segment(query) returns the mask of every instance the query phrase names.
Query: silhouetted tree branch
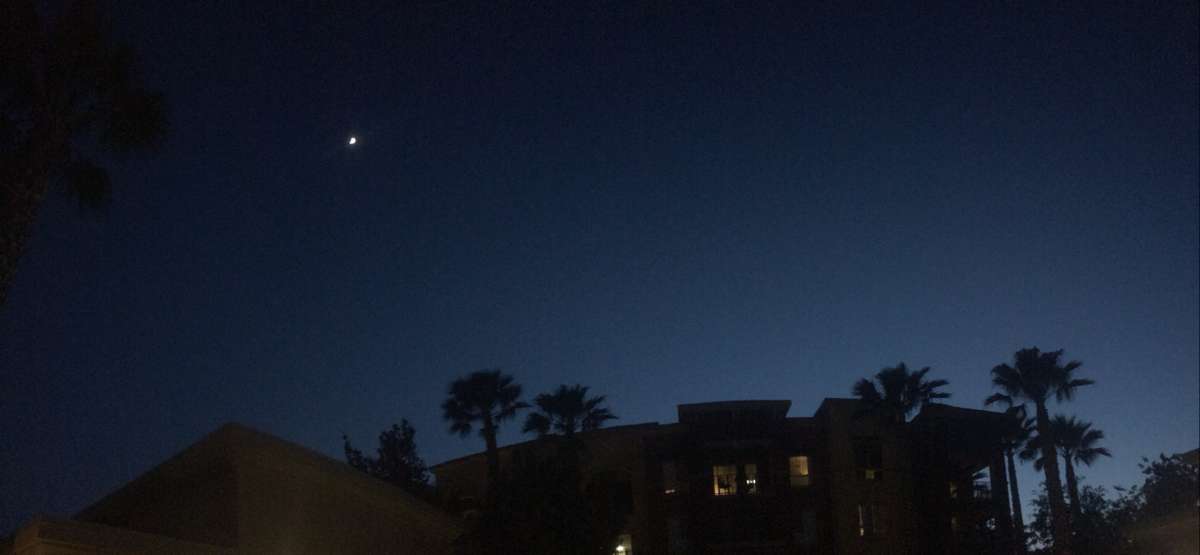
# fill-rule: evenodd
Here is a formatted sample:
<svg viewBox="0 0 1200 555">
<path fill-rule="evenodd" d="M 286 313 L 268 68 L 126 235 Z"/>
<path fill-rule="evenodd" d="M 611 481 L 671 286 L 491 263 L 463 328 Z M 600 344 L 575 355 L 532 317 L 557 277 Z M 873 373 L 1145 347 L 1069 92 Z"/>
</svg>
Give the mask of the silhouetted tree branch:
<svg viewBox="0 0 1200 555">
<path fill-rule="evenodd" d="M 380 433 L 375 457 L 366 456 L 352 445 L 348 437 L 343 435 L 345 457 L 348 464 L 379 479 L 392 483 L 415 495 L 428 498 L 430 494 L 429 476 L 427 468 L 422 458 L 418 455 L 415 440 L 415 430 L 405 418 L 399 425 L 393 424 L 391 428 Z"/>
<path fill-rule="evenodd" d="M 111 40 L 95 1 L 78 0 L 66 3 L 50 17 L 42 4 L 30 0 L 0 1 L 0 308 L 5 304 L 9 287 L 47 191 L 54 182 L 62 185 L 84 208 L 97 208 L 108 200 L 111 183 L 107 172 L 90 158 L 98 151 L 124 153 L 156 147 L 166 135 L 166 110 L 162 95 L 146 89 L 137 77 L 132 49 Z"/>
</svg>

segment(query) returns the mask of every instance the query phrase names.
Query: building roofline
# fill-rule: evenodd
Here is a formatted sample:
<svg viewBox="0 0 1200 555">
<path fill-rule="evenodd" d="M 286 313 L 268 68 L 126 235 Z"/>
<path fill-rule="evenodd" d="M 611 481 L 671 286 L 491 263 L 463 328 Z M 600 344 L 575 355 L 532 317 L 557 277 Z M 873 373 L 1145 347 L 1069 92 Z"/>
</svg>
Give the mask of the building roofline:
<svg viewBox="0 0 1200 555">
<path fill-rule="evenodd" d="M 638 428 L 644 428 L 648 429 L 660 427 L 659 423 L 655 421 L 648 422 L 608 427 L 589 431 L 577 433 L 575 437 L 588 438 L 616 431 L 626 431 Z M 486 451 L 478 451 L 461 456 L 446 460 L 428 467 L 431 471 L 442 467 L 469 459 L 486 455 Z M 535 443 L 539 438 L 534 438 L 498 447 L 497 452 L 503 452 Z"/>
<path fill-rule="evenodd" d="M 862 403 L 859 398 L 825 397 L 811 416 L 786 416 L 791 404 L 790 400 L 772 400 L 768 399 L 715 401 L 707 402 L 677 404 L 677 410 L 688 409 L 688 412 L 710 410 L 758 407 L 788 407 L 784 411 L 785 421 L 812 422 L 829 405 Z M 600 434 L 643 427 L 650 428 L 662 428 L 678 426 L 680 422 L 661 424 L 656 421 L 603 428 L 577 434 L 577 436 L 585 438 Z M 1002 413 L 979 409 L 974 409 L 939 403 L 934 403 L 929 406 L 934 408 L 934 412 L 955 411 L 965 411 L 978 417 L 993 418 L 1004 415 Z M 428 466 L 431 471 L 470 459 L 485 456 L 486 452 L 478 451 Z M 534 438 L 498 447 L 498 453 L 533 444 L 538 438 Z M 917 422 L 926 412 L 924 408 L 909 424 Z M 928 414 L 925 419 L 940 415 Z"/>
<path fill-rule="evenodd" d="M 679 404 L 677 406 L 677 417 L 682 421 L 684 415 L 701 413 L 713 411 L 754 409 L 763 410 L 772 410 L 785 418 L 791 406 L 791 400 L 734 400 Z"/>
<path fill-rule="evenodd" d="M 202 462 L 217 461 L 228 461 L 234 465 L 236 460 L 246 461 L 245 454 L 266 452 L 280 457 L 271 456 L 255 459 L 255 463 L 265 463 L 269 465 L 299 464 L 310 467 L 319 472 L 344 480 L 365 492 L 386 491 L 390 494 L 419 506 L 437 510 L 433 505 L 394 484 L 372 477 L 340 461 L 315 450 L 239 423 L 228 422 L 146 471 L 75 513 L 75 519 L 86 519 L 90 513 L 135 492 L 158 479 L 169 479 L 172 472 L 188 464 L 189 459 Z M 455 521 L 452 516 L 445 515 L 447 522 Z"/>
<path fill-rule="evenodd" d="M 974 416 L 988 418 L 1007 418 L 1007 415 L 1003 412 L 964 407 L 941 403 L 930 403 L 919 412 L 913 419 L 914 422 L 919 419 L 924 415 L 929 418 L 940 416 L 938 413 L 966 413 Z"/>
</svg>

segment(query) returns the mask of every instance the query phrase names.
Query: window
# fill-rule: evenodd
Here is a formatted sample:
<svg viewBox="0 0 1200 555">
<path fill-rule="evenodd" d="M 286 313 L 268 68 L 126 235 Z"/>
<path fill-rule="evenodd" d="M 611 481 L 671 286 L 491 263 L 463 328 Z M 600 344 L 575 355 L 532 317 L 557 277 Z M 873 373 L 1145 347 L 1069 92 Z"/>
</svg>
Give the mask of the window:
<svg viewBox="0 0 1200 555">
<path fill-rule="evenodd" d="M 613 554 L 616 555 L 632 555 L 632 551 L 631 536 L 628 534 L 621 534 L 618 538 L 618 542 L 614 549 Z"/>
<path fill-rule="evenodd" d="M 736 495 L 740 492 L 746 494 L 756 494 L 760 492 L 760 477 L 757 471 L 757 464 L 753 463 L 718 465 L 713 466 L 713 495 L 719 496 Z"/>
<path fill-rule="evenodd" d="M 756 464 L 746 464 L 743 468 L 745 479 L 745 493 L 750 494 L 754 494 L 758 493 L 758 489 L 757 468 Z"/>
<path fill-rule="evenodd" d="M 718 496 L 733 495 L 737 493 L 737 469 L 736 465 L 717 465 L 713 467 L 713 494 Z"/>
<path fill-rule="evenodd" d="M 873 504 L 859 504 L 857 508 L 859 531 L 859 537 L 873 536 L 883 533 L 884 529 L 877 506 Z"/>
<path fill-rule="evenodd" d="M 856 443 L 855 448 L 855 455 L 856 465 L 862 478 L 866 480 L 880 480 L 882 477 L 882 449 L 878 440 L 864 440 Z"/>
<path fill-rule="evenodd" d="M 811 482 L 809 467 L 809 458 L 806 456 L 793 456 L 789 458 L 789 477 L 791 488 L 803 488 L 809 486 Z"/>
<path fill-rule="evenodd" d="M 714 495 L 729 495 L 736 494 L 737 490 L 737 471 L 735 465 L 718 465 L 713 467 L 713 491 Z"/>
<path fill-rule="evenodd" d="M 972 481 L 969 486 L 970 490 L 969 491 L 970 496 L 976 499 L 990 500 L 992 491 L 987 478 L 980 476 L 981 480 Z"/>
<path fill-rule="evenodd" d="M 662 474 L 663 490 L 664 494 L 669 495 L 677 493 L 679 488 L 676 471 L 676 464 L 673 462 L 664 462 L 662 465 Z"/>
<path fill-rule="evenodd" d="M 958 499 L 958 489 L 957 484 L 953 482 L 948 482 L 949 495 L 951 499 Z"/>
</svg>

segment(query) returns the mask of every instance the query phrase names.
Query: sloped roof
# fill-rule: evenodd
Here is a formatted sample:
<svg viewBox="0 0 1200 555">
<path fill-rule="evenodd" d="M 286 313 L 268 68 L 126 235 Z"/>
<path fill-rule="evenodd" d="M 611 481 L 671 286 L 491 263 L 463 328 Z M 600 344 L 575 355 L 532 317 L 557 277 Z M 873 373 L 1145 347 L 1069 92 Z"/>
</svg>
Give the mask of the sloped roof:
<svg viewBox="0 0 1200 555">
<path fill-rule="evenodd" d="M 423 525 L 457 529 L 458 521 L 432 505 L 394 485 L 369 476 L 341 462 L 308 448 L 237 423 L 227 423 L 142 475 L 79 512 L 76 519 L 103 522 L 108 515 L 118 514 L 130 506 L 135 506 L 151 492 L 173 489 L 174 485 L 185 483 L 204 469 L 219 465 L 234 469 L 250 466 L 265 467 L 282 474 L 296 475 L 298 470 L 336 482 L 340 488 L 352 491 L 366 498 L 399 508 Z M 226 499 L 230 511 L 236 511 L 236 499 Z"/>
</svg>

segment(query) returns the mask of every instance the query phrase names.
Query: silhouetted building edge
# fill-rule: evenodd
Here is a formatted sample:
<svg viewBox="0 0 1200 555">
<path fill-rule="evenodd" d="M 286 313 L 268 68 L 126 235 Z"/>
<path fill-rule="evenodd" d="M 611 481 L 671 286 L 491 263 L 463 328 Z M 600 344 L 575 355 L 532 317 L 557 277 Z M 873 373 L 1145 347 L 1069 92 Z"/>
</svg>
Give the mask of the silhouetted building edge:
<svg viewBox="0 0 1200 555">
<path fill-rule="evenodd" d="M 226 424 L 78 513 L 73 520 L 40 518 L 21 528 L 14 539 L 13 553 L 24 553 L 30 542 L 55 542 L 53 534 L 71 534 L 85 542 L 76 547 L 82 551 L 144 553 L 128 542 L 159 541 L 164 545 L 186 545 L 196 553 L 452 553 L 453 542 L 462 532 L 460 520 L 391 484 L 375 479 L 318 452 L 238 424 Z"/>
<path fill-rule="evenodd" d="M 622 549 L 634 554 L 703 553 L 951 553 L 968 549 L 969 531 L 991 527 L 990 544 L 971 553 L 1008 552 L 1012 539 L 1006 490 L 994 481 L 978 482 L 978 473 L 1004 474 L 1001 435 L 1008 418 L 1002 413 L 936 404 L 925 408 L 910 422 L 891 425 L 873 416 L 859 400 L 830 398 L 823 400 L 811 417 L 787 417 L 790 400 L 737 400 L 677 405 L 678 423 L 643 423 L 596 430 L 578 435 L 588 454 L 584 464 L 590 469 L 621 477 L 633 501 Z M 483 497 L 486 485 L 486 460 L 482 452 L 432 465 L 442 501 L 467 511 Z M 502 465 L 507 465 L 516 451 L 536 447 L 536 439 L 500 448 Z"/>
</svg>

